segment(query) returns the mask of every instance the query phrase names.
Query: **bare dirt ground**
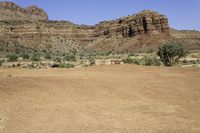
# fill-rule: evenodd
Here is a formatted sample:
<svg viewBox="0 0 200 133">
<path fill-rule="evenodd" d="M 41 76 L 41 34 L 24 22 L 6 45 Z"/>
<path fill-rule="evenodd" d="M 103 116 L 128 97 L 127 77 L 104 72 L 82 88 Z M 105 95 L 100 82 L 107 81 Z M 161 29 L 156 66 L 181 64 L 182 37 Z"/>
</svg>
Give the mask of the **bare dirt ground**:
<svg viewBox="0 0 200 133">
<path fill-rule="evenodd" d="M 0 69 L 0 133 L 135 133 L 196 133 L 200 132 L 200 68 L 176 68 L 154 67 L 145 67 L 130 65 L 116 65 L 114 66 L 98 66 L 85 68 L 67 69 L 27 70 L 29 69 Z"/>
</svg>

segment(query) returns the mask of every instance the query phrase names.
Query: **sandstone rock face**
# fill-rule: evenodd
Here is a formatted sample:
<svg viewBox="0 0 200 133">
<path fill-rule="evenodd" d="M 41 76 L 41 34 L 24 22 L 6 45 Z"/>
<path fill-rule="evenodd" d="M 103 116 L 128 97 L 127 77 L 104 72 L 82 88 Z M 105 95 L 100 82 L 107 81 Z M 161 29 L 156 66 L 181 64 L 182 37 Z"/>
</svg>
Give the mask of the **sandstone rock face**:
<svg viewBox="0 0 200 133">
<path fill-rule="evenodd" d="M 153 11 L 146 10 L 137 14 L 111 21 L 105 21 L 100 23 L 95 26 L 95 32 L 97 37 L 98 38 L 91 43 L 85 48 L 89 51 L 102 52 L 103 52 L 114 51 L 112 52 L 122 53 L 143 51 L 144 52 L 148 49 L 157 49 L 158 45 L 162 42 L 171 38 L 169 33 L 169 29 L 168 18 L 165 16 Z"/>
<path fill-rule="evenodd" d="M 16 3 L 8 2 L 0 2 L 0 20 L 9 21 L 17 20 L 22 21 L 26 20 L 30 21 L 41 20 L 46 21 L 48 20 L 48 16 L 47 13 L 43 10 L 35 6 L 31 6 L 27 8 L 22 8 L 15 4 Z"/>
<path fill-rule="evenodd" d="M 46 50 L 53 51 L 58 51 L 69 52 L 75 49 L 80 52 L 84 53 L 91 52 L 104 52 L 108 51 L 121 52 L 125 52 L 139 50 L 144 51 L 148 48 L 157 47 L 159 43 L 166 40 L 171 39 L 168 21 L 167 17 L 156 12 L 147 10 L 141 12 L 137 14 L 110 21 L 105 21 L 93 26 L 80 25 L 76 25 L 70 22 L 66 21 L 49 21 L 46 13 L 41 9 L 35 6 L 31 6 L 27 8 L 22 8 L 13 3 L 7 2 L 0 2 L 0 50 L 6 50 L 13 49 L 17 46 L 26 49 Z"/>
<path fill-rule="evenodd" d="M 129 37 L 133 37 L 138 35 L 151 34 L 158 34 L 160 33 L 169 34 L 169 26 L 167 17 L 163 15 L 161 15 L 156 12 L 146 10 L 142 12 L 135 15 L 130 16 L 118 19 L 113 21 L 103 22 L 97 25 L 97 32 L 99 32 L 101 36 L 102 35 L 111 35 L 109 36 L 116 35 L 121 35 L 126 38 Z"/>
</svg>

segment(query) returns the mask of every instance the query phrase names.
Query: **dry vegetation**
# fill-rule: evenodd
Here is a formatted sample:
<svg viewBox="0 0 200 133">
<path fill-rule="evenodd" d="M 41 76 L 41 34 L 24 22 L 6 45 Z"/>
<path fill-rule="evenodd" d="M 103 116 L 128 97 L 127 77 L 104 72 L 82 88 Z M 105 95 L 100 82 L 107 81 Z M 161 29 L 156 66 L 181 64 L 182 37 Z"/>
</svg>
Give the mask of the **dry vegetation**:
<svg viewBox="0 0 200 133">
<path fill-rule="evenodd" d="M 90 133 L 115 133 L 151 132 L 155 133 L 162 132 L 178 133 L 182 132 L 191 133 L 198 133 L 200 129 L 200 69 L 196 68 L 182 68 L 150 67 L 127 65 L 112 65 L 110 66 L 97 66 L 84 68 L 68 69 L 35 69 L 31 70 L 25 69 L 16 69 L 0 68 L 0 74 L 13 75 L 9 76 L 0 77 L 0 132 L 3 133 Z"/>
</svg>

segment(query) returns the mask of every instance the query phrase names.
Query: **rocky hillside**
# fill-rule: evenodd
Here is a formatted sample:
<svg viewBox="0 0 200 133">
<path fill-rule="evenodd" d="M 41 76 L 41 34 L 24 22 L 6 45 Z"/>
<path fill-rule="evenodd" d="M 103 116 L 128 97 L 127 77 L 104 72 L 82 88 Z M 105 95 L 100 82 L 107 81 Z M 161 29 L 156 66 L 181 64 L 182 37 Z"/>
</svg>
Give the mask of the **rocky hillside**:
<svg viewBox="0 0 200 133">
<path fill-rule="evenodd" d="M 169 29 L 168 18 L 165 16 L 153 11 L 146 10 L 137 14 L 111 21 L 105 21 L 100 23 L 95 26 L 95 33 L 99 34 L 98 35 L 98 38 L 88 45 L 87 48 L 90 51 L 94 51 L 94 50 L 102 52 L 105 51 L 110 51 L 124 53 L 124 52 L 141 51 L 141 52 L 147 50 L 145 49 L 153 48 L 157 47 L 159 43 L 170 38 L 169 31 Z"/>
<path fill-rule="evenodd" d="M 47 21 L 48 20 L 48 16 L 46 12 L 42 9 L 39 8 L 35 6 L 31 6 L 26 8 L 22 8 L 15 4 L 16 3 L 8 2 L 0 2 L 0 20 L 7 21 L 19 20 L 20 21 L 28 20 L 30 21 L 43 20 Z"/>
<path fill-rule="evenodd" d="M 76 25 L 70 22 L 64 21 L 49 21 L 46 13 L 41 9 L 37 7 L 33 6 L 26 8 L 22 8 L 13 3 L 7 2 L 0 2 L 0 51 L 6 52 L 19 51 L 26 49 L 37 51 L 40 50 L 53 51 L 51 52 L 59 51 L 65 53 L 76 51 L 81 54 L 93 52 L 108 52 L 110 51 L 118 53 L 137 52 L 144 52 L 149 49 L 156 49 L 160 43 L 166 41 L 175 39 L 178 40 L 185 40 L 188 36 L 187 34 L 181 35 L 175 30 L 170 30 L 167 17 L 156 12 L 147 10 L 141 12 L 137 14 L 110 21 L 105 21 L 98 24 L 94 26 Z M 197 48 L 199 45 L 195 43 L 190 46 L 190 39 L 188 45 L 192 48 Z M 199 39 L 199 36 L 195 37 Z"/>
<path fill-rule="evenodd" d="M 180 30 L 170 29 L 170 35 L 176 40 L 183 44 L 184 46 L 193 51 L 199 51 L 200 49 L 200 33 L 199 31 L 191 30 Z"/>
<path fill-rule="evenodd" d="M 137 14 L 111 21 L 107 21 L 101 22 L 102 23 L 96 25 L 97 31 L 97 33 L 101 33 L 100 35 L 106 36 L 105 35 L 111 36 L 114 35 L 121 35 L 126 38 L 129 37 L 133 37 L 138 35 L 149 34 L 157 34 L 161 33 L 168 34 L 169 32 L 169 28 L 168 21 L 167 17 L 156 12 L 151 11 L 147 10 L 144 10 L 144 11 Z"/>
</svg>

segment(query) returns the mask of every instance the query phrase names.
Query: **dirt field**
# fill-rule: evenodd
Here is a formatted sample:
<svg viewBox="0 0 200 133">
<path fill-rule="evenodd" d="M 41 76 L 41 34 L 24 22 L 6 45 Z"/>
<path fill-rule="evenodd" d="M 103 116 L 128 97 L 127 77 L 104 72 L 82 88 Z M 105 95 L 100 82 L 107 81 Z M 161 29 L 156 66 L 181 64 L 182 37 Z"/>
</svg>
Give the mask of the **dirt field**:
<svg viewBox="0 0 200 133">
<path fill-rule="evenodd" d="M 200 68 L 176 68 L 154 67 L 145 67 L 130 65 L 116 65 L 114 66 L 104 66 L 70 69 L 45 69 L 38 70 L 18 69 L 0 69 L 0 133 L 135 133 L 200 133 Z"/>
</svg>

